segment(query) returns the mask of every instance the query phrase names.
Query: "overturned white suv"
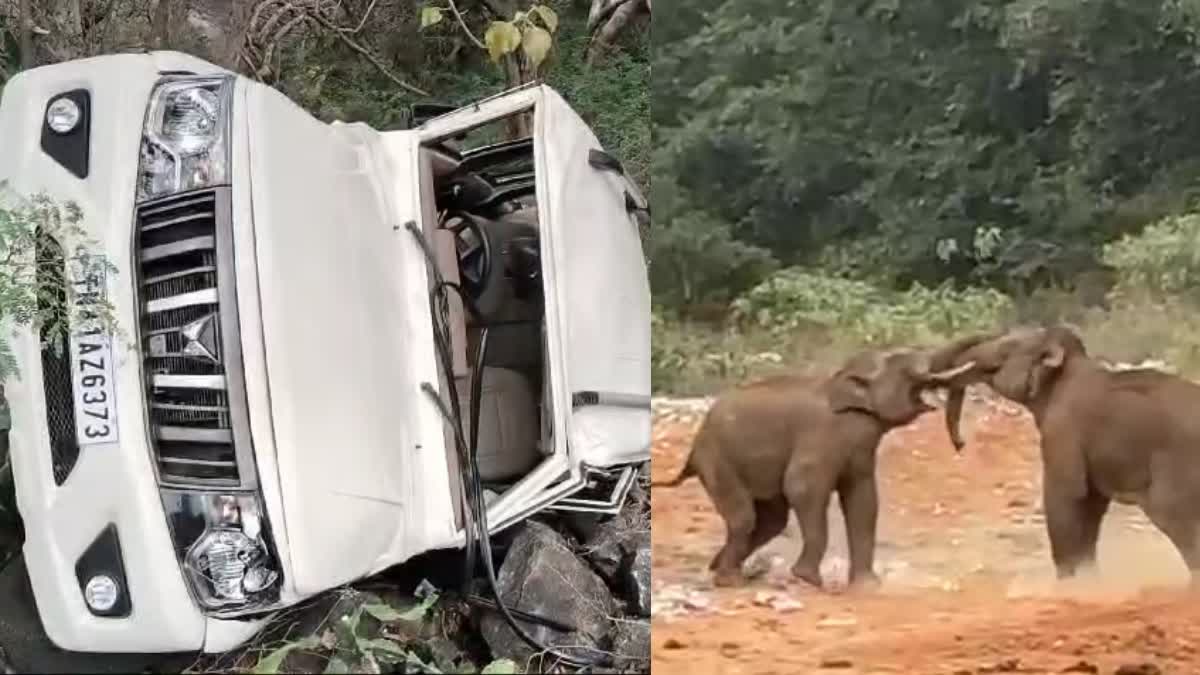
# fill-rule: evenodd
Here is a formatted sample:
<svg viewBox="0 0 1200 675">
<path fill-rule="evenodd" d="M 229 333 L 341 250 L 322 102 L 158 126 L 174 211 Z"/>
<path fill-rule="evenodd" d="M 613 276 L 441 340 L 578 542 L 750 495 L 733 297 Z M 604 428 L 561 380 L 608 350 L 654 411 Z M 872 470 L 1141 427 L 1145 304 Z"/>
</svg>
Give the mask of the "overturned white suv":
<svg viewBox="0 0 1200 675">
<path fill-rule="evenodd" d="M 650 446 L 650 297 L 638 223 L 648 206 L 619 163 L 556 92 L 542 84 L 513 90 L 399 131 L 381 132 L 361 124 L 322 124 L 275 90 L 181 53 L 156 52 L 105 56 L 28 70 L 7 82 L 0 105 L 0 179 L 16 194 L 41 194 L 80 205 L 84 229 L 118 273 L 85 279 L 80 295 L 103 294 L 115 310 L 119 332 L 74 330 L 66 350 L 45 349 L 35 326 L 12 337 L 20 375 L 4 385 L 12 413 L 11 460 L 25 535 L 23 559 L 42 628 L 59 649 L 82 652 L 223 652 L 249 639 L 276 610 L 433 549 L 461 547 L 545 508 L 615 511 Z M 532 131 L 523 139 L 466 146 L 470 131 L 517 119 Z"/>
</svg>

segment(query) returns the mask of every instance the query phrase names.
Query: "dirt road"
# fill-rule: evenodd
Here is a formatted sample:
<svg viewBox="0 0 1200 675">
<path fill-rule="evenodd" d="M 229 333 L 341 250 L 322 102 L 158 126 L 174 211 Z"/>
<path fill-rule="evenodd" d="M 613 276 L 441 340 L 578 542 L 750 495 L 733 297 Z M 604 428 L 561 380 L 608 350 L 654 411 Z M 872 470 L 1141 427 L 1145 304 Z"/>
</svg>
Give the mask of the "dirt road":
<svg viewBox="0 0 1200 675">
<path fill-rule="evenodd" d="M 787 570 L 799 551 L 800 535 L 793 519 L 787 531 L 747 564 L 762 574 L 743 589 L 714 589 L 705 568 L 723 540 L 724 529 L 697 481 L 653 490 L 653 671 L 656 675 L 722 673 L 822 673 L 841 674 L 1110 673 L 1200 675 L 1200 597 L 1186 594 L 1187 571 L 1170 544 L 1132 507 L 1114 507 L 1106 520 L 1100 546 L 1100 570 L 1093 577 L 1064 585 L 1054 582 L 1041 510 L 1037 433 L 1027 413 L 999 401 L 969 401 L 964 422 L 968 445 L 957 457 L 945 434 L 942 412 L 932 413 L 887 436 L 880 451 L 881 520 L 877 568 L 885 582 L 875 593 L 820 592 L 791 580 Z M 671 478 L 681 466 L 700 416 L 675 414 L 656 418 L 653 469 L 655 482 Z M 843 583 L 846 574 L 844 532 L 837 505 L 831 506 L 831 549 L 824 566 L 825 579 Z"/>
</svg>

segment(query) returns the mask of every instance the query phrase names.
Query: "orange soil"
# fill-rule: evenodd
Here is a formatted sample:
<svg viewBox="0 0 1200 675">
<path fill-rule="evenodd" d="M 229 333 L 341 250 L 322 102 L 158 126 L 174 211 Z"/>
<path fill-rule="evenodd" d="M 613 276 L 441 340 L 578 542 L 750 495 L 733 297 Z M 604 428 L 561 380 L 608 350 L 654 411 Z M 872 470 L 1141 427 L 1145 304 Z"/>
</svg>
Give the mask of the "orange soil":
<svg viewBox="0 0 1200 675">
<path fill-rule="evenodd" d="M 1121 666 L 1157 665 L 1128 673 L 1200 674 L 1200 598 L 1186 594 L 1187 572 L 1173 548 L 1133 507 L 1113 507 L 1106 519 L 1100 546 L 1100 568 L 1094 576 L 1065 584 L 1055 583 L 1039 505 L 1040 481 L 1036 428 L 1024 412 L 996 402 L 968 402 L 965 424 L 968 445 L 958 457 L 947 440 L 942 413 L 932 413 L 886 436 L 880 451 L 881 517 L 876 567 L 885 582 L 876 592 L 844 593 L 835 588 L 845 578 L 845 546 L 840 513 L 831 505 L 831 547 L 826 559 L 825 578 L 835 589 L 822 592 L 792 580 L 787 570 L 799 551 L 800 534 L 794 523 L 747 564 L 761 573 L 741 589 L 714 589 L 706 565 L 723 541 L 724 528 L 698 481 L 653 489 L 653 574 L 655 593 L 652 670 L 656 675 L 718 673 L 1041 673 L 1080 672 L 1115 673 Z M 682 464 L 699 419 L 656 420 L 652 470 L 655 483 L 674 476 Z"/>
</svg>

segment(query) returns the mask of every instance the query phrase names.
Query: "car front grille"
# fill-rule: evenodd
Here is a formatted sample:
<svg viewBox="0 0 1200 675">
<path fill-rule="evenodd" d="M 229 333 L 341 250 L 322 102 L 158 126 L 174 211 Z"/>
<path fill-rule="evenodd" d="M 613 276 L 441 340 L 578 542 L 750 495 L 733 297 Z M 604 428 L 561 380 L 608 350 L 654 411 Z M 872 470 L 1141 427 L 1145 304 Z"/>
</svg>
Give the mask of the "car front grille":
<svg viewBox="0 0 1200 675">
<path fill-rule="evenodd" d="M 55 323 L 65 328 L 69 316 L 49 317 L 50 312 L 68 307 L 65 293 L 66 263 L 62 246 L 51 236 L 39 230 L 36 235 L 38 310 L 43 322 L 40 337 L 43 344 L 41 356 L 47 427 L 49 434 L 53 476 L 57 485 L 62 485 L 76 465 L 80 451 L 76 433 L 76 423 L 73 394 L 71 359 L 66 330 L 54 330 Z"/>
<path fill-rule="evenodd" d="M 241 381 L 239 352 L 232 355 L 223 331 L 233 309 L 231 325 L 236 325 L 236 310 L 221 303 L 223 284 L 232 283 L 232 265 L 224 269 L 219 263 L 221 246 L 229 246 L 230 229 L 222 227 L 222 218 L 228 219 L 227 195 L 215 190 L 203 190 L 152 202 L 139 207 L 137 215 L 141 347 L 143 357 L 150 433 L 161 483 L 169 485 L 200 486 L 244 486 L 246 481 L 238 456 L 232 400 L 236 404 Z"/>
</svg>

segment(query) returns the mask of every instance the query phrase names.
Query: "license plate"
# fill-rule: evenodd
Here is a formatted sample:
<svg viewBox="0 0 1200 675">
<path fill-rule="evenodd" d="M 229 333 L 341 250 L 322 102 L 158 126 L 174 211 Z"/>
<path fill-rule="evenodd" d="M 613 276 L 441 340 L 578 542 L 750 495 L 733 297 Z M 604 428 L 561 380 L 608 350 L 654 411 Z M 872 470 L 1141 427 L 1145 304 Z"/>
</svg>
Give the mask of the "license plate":
<svg viewBox="0 0 1200 675">
<path fill-rule="evenodd" d="M 119 439 L 116 415 L 115 384 L 113 374 L 112 339 L 106 327 L 96 325 L 84 327 L 71 333 L 72 369 L 77 441 L 80 446 L 115 442 Z M 76 283 L 76 299 L 86 315 L 86 304 L 103 302 L 106 285 L 103 273 L 88 274 Z"/>
</svg>

